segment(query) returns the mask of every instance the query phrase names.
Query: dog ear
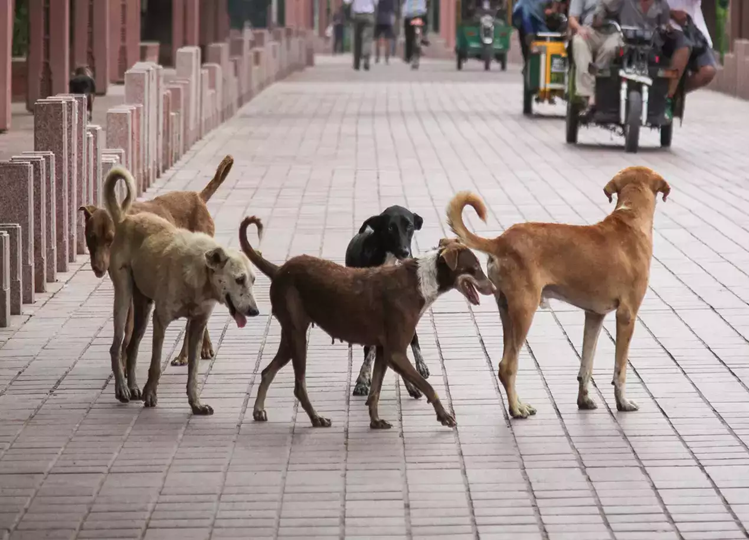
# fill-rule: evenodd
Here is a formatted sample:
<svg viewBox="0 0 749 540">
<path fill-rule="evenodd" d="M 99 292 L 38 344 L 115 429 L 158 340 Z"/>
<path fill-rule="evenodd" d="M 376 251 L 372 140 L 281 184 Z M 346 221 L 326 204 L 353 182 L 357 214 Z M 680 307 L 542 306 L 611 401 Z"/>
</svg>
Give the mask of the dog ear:
<svg viewBox="0 0 749 540">
<path fill-rule="evenodd" d="M 662 193 L 662 198 L 664 202 L 666 201 L 671 189 L 670 186 L 666 180 L 659 176 L 654 182 L 653 186 L 653 190 L 655 194 Z"/>
<path fill-rule="evenodd" d="M 616 179 L 612 179 L 612 180 L 608 182 L 603 191 L 607 197 L 609 202 L 612 202 L 612 197 L 614 193 L 618 193 L 618 187 Z"/>
<path fill-rule="evenodd" d="M 454 271 L 457 267 L 460 250 L 453 247 L 447 247 L 440 253 L 440 257 L 444 259 L 450 270 Z"/>
<path fill-rule="evenodd" d="M 417 230 L 421 230 L 423 223 L 423 218 L 417 214 L 413 213 L 414 219 L 414 229 Z"/>
<path fill-rule="evenodd" d="M 206 263 L 208 267 L 214 270 L 218 270 L 222 269 L 228 260 L 228 257 L 226 253 L 223 248 L 219 246 L 205 253 Z"/>
<path fill-rule="evenodd" d="M 362 225 L 359 230 L 359 234 L 363 233 L 369 226 L 373 231 L 377 231 L 383 224 L 384 220 L 384 216 L 380 215 L 375 215 L 377 216 L 372 216 L 365 221 Z"/>
<path fill-rule="evenodd" d="M 85 219 L 87 220 L 91 218 L 93 214 L 97 209 L 97 207 L 93 205 L 85 205 L 80 207 L 79 207 L 78 211 L 83 212 Z"/>
</svg>

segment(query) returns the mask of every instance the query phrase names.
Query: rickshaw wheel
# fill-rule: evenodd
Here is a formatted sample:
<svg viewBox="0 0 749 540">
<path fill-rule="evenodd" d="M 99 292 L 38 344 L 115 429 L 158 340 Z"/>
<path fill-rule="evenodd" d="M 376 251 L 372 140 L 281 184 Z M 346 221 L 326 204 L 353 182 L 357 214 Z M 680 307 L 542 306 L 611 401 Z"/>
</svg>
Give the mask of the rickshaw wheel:
<svg viewBox="0 0 749 540">
<path fill-rule="evenodd" d="M 457 69 L 458 71 L 462 70 L 463 64 L 463 58 L 461 53 L 459 51 L 456 55 L 456 61 Z"/>
<path fill-rule="evenodd" d="M 506 71 L 507 67 L 507 54 L 505 53 L 504 52 L 501 56 L 500 64 L 501 68 L 502 71 Z"/>
<path fill-rule="evenodd" d="M 567 103 L 566 120 L 566 142 L 569 144 L 577 144 L 579 128 L 579 108 L 573 96 L 569 96 Z"/>
<path fill-rule="evenodd" d="M 662 148 L 670 148 L 672 143 L 673 129 L 673 125 L 671 122 L 670 124 L 664 125 L 660 128 L 660 143 Z"/>
<path fill-rule="evenodd" d="M 639 135 L 641 123 L 642 109 L 642 96 L 639 91 L 631 91 L 628 96 L 628 110 L 625 129 L 625 153 L 637 153 L 639 146 Z"/>
</svg>

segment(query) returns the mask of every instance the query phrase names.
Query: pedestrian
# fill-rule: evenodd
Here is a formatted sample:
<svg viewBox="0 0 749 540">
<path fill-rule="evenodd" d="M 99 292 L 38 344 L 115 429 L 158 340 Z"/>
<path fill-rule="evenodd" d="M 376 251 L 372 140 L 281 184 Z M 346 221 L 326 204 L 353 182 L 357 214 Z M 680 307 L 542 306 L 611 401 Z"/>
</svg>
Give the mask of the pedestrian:
<svg viewBox="0 0 749 540">
<path fill-rule="evenodd" d="M 333 17 L 333 54 L 343 54 L 343 47 L 345 23 L 346 17 L 344 7 L 342 5 L 335 13 Z"/>
<path fill-rule="evenodd" d="M 365 70 L 369 70 L 376 8 L 377 6 L 377 0 L 344 0 L 345 3 L 351 5 L 352 16 L 354 25 L 354 69 L 358 70 L 362 62 Z"/>
<path fill-rule="evenodd" d="M 404 36 L 405 38 L 404 57 L 406 63 L 410 63 L 413 54 L 415 34 L 415 30 L 411 23 L 413 19 L 421 18 L 424 23 L 423 30 L 424 31 L 422 43 L 427 44 L 426 39 L 426 24 L 427 4 L 427 0 L 403 0 L 402 12 Z"/>
<path fill-rule="evenodd" d="M 395 12 L 396 0 L 379 0 L 377 7 L 377 21 L 374 34 L 375 44 L 375 54 L 376 62 L 379 63 L 380 57 L 380 46 L 384 44 L 385 54 L 385 63 L 389 65 L 389 59 L 391 51 L 391 43 L 394 37 L 393 32 L 393 27 L 395 19 Z"/>
</svg>

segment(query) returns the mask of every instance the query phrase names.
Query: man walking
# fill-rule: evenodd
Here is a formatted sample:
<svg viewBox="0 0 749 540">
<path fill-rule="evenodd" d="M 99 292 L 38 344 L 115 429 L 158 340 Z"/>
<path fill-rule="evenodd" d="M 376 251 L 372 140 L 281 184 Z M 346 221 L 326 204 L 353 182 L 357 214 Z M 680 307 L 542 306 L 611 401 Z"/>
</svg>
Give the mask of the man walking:
<svg viewBox="0 0 749 540">
<path fill-rule="evenodd" d="M 359 71 L 360 63 L 363 59 L 364 70 L 369 70 L 374 24 L 374 19 L 377 6 L 377 0 L 343 0 L 347 4 L 351 4 L 351 8 L 354 27 L 354 69 Z"/>
<path fill-rule="evenodd" d="M 377 11 L 377 21 L 374 34 L 375 44 L 375 60 L 378 64 L 380 57 L 380 46 L 384 41 L 385 55 L 385 63 L 389 65 L 389 60 L 391 49 L 391 40 L 393 40 L 393 27 L 395 19 L 395 0 L 378 0 Z"/>
</svg>

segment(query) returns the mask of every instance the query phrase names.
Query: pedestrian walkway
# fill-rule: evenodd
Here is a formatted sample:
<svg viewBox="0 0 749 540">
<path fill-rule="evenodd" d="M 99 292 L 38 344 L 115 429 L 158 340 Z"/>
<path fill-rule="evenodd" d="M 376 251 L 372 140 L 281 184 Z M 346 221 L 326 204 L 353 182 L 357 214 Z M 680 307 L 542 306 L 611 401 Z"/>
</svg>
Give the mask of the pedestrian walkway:
<svg viewBox="0 0 749 540">
<path fill-rule="evenodd" d="M 672 151 L 657 149 L 657 134 L 646 133 L 641 154 L 624 155 L 621 139 L 599 129 L 582 131 L 578 147 L 564 144 L 563 104 L 542 109 L 543 117 L 523 118 L 519 71 L 485 73 L 478 62 L 458 74 L 452 62 L 424 60 L 418 73 L 399 62 L 356 73 L 347 58 L 316 58 L 317 65 L 271 86 L 198 144 L 149 192 L 203 188 L 226 153 L 235 156 L 233 172 L 210 202 L 219 240 L 237 247 L 237 227 L 243 215 L 256 214 L 267 224 L 262 253 L 275 262 L 303 252 L 343 262 L 346 245 L 363 220 L 393 203 L 406 206 L 424 217 L 424 228 L 415 235 L 416 251 L 426 251 L 446 235 L 444 207 L 454 192 L 465 188 L 478 192 L 491 207 L 487 226 L 470 215 L 470 226 L 488 236 L 524 220 L 594 223 L 613 209 L 601 189 L 616 171 L 631 164 L 653 167 L 672 183 L 671 197 L 657 206 L 651 280 L 629 356 L 628 395 L 641 405 L 638 413 L 616 413 L 612 386 L 615 323 L 609 316 L 599 344 L 591 394 L 600 406 L 596 411 L 577 411 L 577 377 L 584 314 L 558 302 L 538 312 L 520 361 L 519 392 L 539 413 L 524 421 L 509 421 L 496 375 L 502 344 L 502 328 L 492 300 L 472 309 L 457 292 L 443 297 L 422 317 L 418 330 L 432 385 L 456 414 L 458 429 L 442 428 L 425 400 L 412 400 L 389 371 L 379 413 L 394 425 L 390 431 L 371 431 L 364 398 L 350 396 L 363 353 L 336 342 L 315 327 L 310 334 L 307 381 L 311 401 L 334 425 L 314 430 L 294 398 L 292 368 L 282 370 L 268 393 L 268 423 L 254 423 L 251 412 L 261 371 L 276 353 L 280 331 L 270 314 L 267 278 L 258 276 L 256 292 L 262 314 L 238 330 L 225 308 L 217 307 L 209 326 L 218 357 L 201 363 L 202 399 L 217 411 L 212 417 L 192 417 L 185 395 L 186 368 L 167 365 L 180 348 L 184 323 L 174 323 L 167 333 L 158 408 L 116 402 L 109 364 L 113 291 L 108 278 L 97 280 L 86 262 L 73 268 L 54 295 L 43 296 L 12 328 L 0 330 L 0 536 L 4 539 L 106 539 L 415 538 L 537 540 L 696 540 L 748 538 L 749 503 L 749 104 L 706 91 L 689 98 L 685 124 L 676 128 Z M 145 382 L 150 354 L 150 328 L 140 352 L 139 378 Z"/>
</svg>

